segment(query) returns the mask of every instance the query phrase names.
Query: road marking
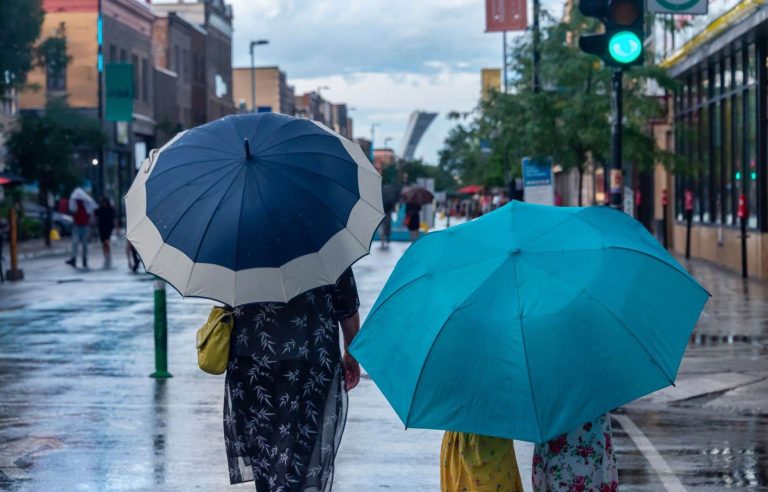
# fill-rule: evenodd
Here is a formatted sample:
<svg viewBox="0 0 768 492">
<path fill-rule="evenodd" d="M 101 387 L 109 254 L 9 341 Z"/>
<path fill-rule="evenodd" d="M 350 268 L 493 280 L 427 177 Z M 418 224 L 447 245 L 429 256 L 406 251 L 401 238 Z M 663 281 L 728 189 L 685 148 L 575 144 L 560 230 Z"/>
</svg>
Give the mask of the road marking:
<svg viewBox="0 0 768 492">
<path fill-rule="evenodd" d="M 659 477 L 663 485 L 668 492 L 686 492 L 685 488 L 668 464 L 649 440 L 629 417 L 625 415 L 611 415 L 621 426 L 629 436 Z"/>
</svg>

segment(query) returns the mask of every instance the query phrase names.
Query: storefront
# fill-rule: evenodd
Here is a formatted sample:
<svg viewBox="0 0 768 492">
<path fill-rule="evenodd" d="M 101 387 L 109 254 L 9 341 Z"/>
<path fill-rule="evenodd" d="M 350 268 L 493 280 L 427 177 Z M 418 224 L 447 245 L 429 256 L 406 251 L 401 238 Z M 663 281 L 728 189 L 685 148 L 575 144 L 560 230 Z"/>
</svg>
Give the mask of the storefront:
<svg viewBox="0 0 768 492">
<path fill-rule="evenodd" d="M 729 10 L 710 20 L 695 34 L 665 63 L 673 77 L 680 82 L 680 89 L 673 95 L 670 144 L 680 160 L 672 176 L 666 180 L 669 187 L 670 204 L 668 216 L 672 224 L 670 246 L 682 254 L 689 247 L 691 256 L 713 261 L 734 270 L 740 270 L 742 257 L 740 219 L 738 215 L 740 199 L 746 206 L 745 218 L 748 231 L 746 241 L 749 276 L 768 277 L 768 195 L 766 191 L 766 83 L 766 55 L 768 47 L 768 6 L 754 0 L 734 2 Z M 687 219 L 689 212 L 692 220 L 690 244 L 687 233 Z M 667 186 L 663 185 L 656 190 L 657 200 Z"/>
</svg>

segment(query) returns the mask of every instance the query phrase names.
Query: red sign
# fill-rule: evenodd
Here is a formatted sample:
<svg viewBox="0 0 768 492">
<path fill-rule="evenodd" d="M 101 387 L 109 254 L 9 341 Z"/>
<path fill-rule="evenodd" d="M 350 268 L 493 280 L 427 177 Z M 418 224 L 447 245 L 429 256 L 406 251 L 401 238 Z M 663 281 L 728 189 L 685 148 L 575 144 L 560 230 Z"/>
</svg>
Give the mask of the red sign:
<svg viewBox="0 0 768 492">
<path fill-rule="evenodd" d="M 666 189 L 663 189 L 661 193 L 661 202 L 662 206 L 667 206 L 668 204 L 668 193 Z"/>
<path fill-rule="evenodd" d="M 748 212 L 746 196 L 744 194 L 740 194 L 738 201 L 738 206 L 737 215 L 739 219 L 746 219 L 748 215 Z"/>
<path fill-rule="evenodd" d="M 527 0 L 486 0 L 486 32 L 517 31 L 523 31 L 527 29 Z"/>
<path fill-rule="evenodd" d="M 692 191 L 688 190 L 686 190 L 684 196 L 684 205 L 685 211 L 693 211 L 694 206 L 693 203 L 693 195 Z"/>
</svg>

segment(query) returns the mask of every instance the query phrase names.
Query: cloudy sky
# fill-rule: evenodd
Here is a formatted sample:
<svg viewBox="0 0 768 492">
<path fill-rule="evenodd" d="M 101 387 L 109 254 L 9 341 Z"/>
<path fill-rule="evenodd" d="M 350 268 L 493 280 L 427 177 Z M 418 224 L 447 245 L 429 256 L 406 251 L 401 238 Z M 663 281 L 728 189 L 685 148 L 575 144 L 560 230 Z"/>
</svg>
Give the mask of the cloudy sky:
<svg viewBox="0 0 768 492">
<path fill-rule="evenodd" d="M 233 5 L 235 35 L 233 54 L 235 66 L 249 66 L 249 44 L 251 39 L 268 39 L 271 44 L 257 47 L 256 65 L 279 65 L 299 94 L 328 85 L 321 93 L 333 102 L 345 102 L 353 108 L 355 135 L 370 138 L 371 123 L 381 123 L 376 129 L 375 143 L 378 148 L 389 138 L 388 145 L 399 149 L 410 113 L 416 109 L 440 113 L 415 153 L 430 163 L 437 163 L 437 152 L 453 122 L 446 120 L 447 111 L 471 111 L 480 95 L 480 68 L 501 66 L 502 50 L 501 33 L 484 33 L 484 0 L 227 0 Z"/>
</svg>

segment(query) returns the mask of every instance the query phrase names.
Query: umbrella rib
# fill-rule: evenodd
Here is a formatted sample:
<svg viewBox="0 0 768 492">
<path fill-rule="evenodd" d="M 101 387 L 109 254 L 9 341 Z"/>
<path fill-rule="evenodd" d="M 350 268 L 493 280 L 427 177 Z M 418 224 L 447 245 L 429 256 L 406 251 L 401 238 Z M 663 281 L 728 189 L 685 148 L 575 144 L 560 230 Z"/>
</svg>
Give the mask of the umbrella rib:
<svg viewBox="0 0 768 492">
<path fill-rule="evenodd" d="M 303 120 L 289 119 L 276 127 L 267 135 L 260 139 L 258 146 L 254 150 L 254 154 L 260 154 L 267 150 L 271 149 L 272 147 L 262 150 L 260 148 L 263 144 L 271 139 L 277 132 L 290 124 L 295 123 L 303 123 Z M 274 145 L 279 145 L 279 142 Z"/>
<path fill-rule="evenodd" d="M 610 245 L 606 248 L 612 249 L 616 249 L 633 252 L 647 257 L 662 264 L 671 268 L 688 279 L 693 281 L 693 283 L 703 290 L 711 298 L 712 294 L 687 272 L 681 270 L 676 266 L 660 258 L 641 250 L 625 246 Z"/>
<path fill-rule="evenodd" d="M 527 346 L 524 325 L 524 316 L 520 290 L 520 285 L 518 279 L 518 263 L 515 258 L 514 263 L 515 281 L 514 283 L 517 291 L 517 295 L 519 318 L 520 330 L 523 346 L 524 357 L 529 385 L 531 400 L 533 407 L 534 415 L 539 439 L 541 439 L 542 434 L 538 408 L 536 401 L 529 360 L 528 361 Z"/>
<path fill-rule="evenodd" d="M 245 172 L 246 177 L 243 180 L 242 190 L 240 203 L 241 205 L 238 217 L 238 225 L 235 240 L 235 261 L 234 276 L 233 305 L 237 303 L 237 296 L 238 290 L 237 288 L 238 272 L 239 244 L 239 238 L 242 225 L 242 215 L 245 208 L 242 204 L 244 200 L 247 181 L 248 168 L 246 165 Z"/>
<path fill-rule="evenodd" d="M 345 153 L 349 158 L 349 160 L 345 160 L 343 157 L 333 154 L 327 152 L 313 151 L 287 151 L 285 152 L 276 153 L 264 155 L 260 155 L 261 158 L 284 155 L 297 155 L 301 154 L 318 155 L 325 155 L 336 159 L 341 161 L 346 164 L 354 165 L 356 168 L 361 169 L 373 175 L 378 176 L 382 176 L 376 172 L 358 165 L 356 161 L 345 151 Z"/>
<path fill-rule="evenodd" d="M 615 313 L 604 303 L 586 289 L 580 288 L 574 285 L 569 281 L 557 275 L 542 268 L 536 264 L 531 262 L 526 263 L 547 275 L 554 277 L 586 295 L 605 310 L 611 317 L 615 318 L 624 329 L 627 332 L 635 339 L 638 344 L 648 356 L 656 367 L 657 366 L 664 377 L 669 380 L 670 384 L 674 385 L 674 379 L 667 374 L 657 360 L 629 326 Z"/>
<path fill-rule="evenodd" d="M 147 182 L 157 177 L 165 174 L 169 172 L 175 171 L 187 166 L 198 164 L 209 163 L 213 163 L 217 160 L 207 159 L 202 159 L 202 160 L 186 162 L 182 164 L 168 168 L 164 169 L 158 173 L 152 173 L 147 180 Z M 230 162 L 235 163 L 239 158 L 233 158 L 226 160 L 222 159 L 221 162 Z M 222 166 L 218 167 L 218 168 L 197 177 L 198 178 L 219 170 Z"/>
<path fill-rule="evenodd" d="M 166 238 L 170 238 L 170 236 L 181 221 L 192 208 L 193 205 L 199 201 L 202 196 L 203 196 L 215 186 L 219 183 L 224 180 L 225 177 L 232 173 L 232 171 L 230 171 L 206 188 L 204 192 L 199 195 L 187 208 L 182 214 L 174 225 L 168 233 L 167 232 Z M 148 271 L 153 265 L 160 251 L 164 246 L 168 244 L 167 239 L 163 239 L 163 244 L 153 258 L 149 265 L 146 266 Z M 193 263 L 197 260 L 191 258 Z M 206 229 L 207 232 L 207 226 Z M 199 253 L 199 247 L 198 250 Z"/>
<path fill-rule="evenodd" d="M 346 220 L 347 221 L 341 219 L 334 210 L 319 198 L 308 188 L 296 179 L 290 173 L 286 173 L 278 167 L 277 171 L 287 178 L 297 186 L 305 190 L 308 194 L 314 198 L 316 202 L 320 204 L 334 216 L 342 226 L 342 229 L 350 230 L 347 227 L 349 219 L 349 215 Z M 364 250 L 368 251 L 368 246 L 364 245 L 356 236 L 349 231 L 351 236 L 356 239 L 355 240 Z M 362 199 L 358 193 L 357 198 L 362 201 Z"/>
<path fill-rule="evenodd" d="M 323 177 L 327 181 L 348 192 L 369 205 L 376 210 L 379 211 L 376 206 L 367 201 L 360 192 L 358 187 L 358 191 L 355 192 L 344 186 L 327 175 L 305 168 L 288 163 L 281 163 L 268 159 L 264 159 L 262 162 L 273 164 L 278 168 L 282 165 L 284 165 L 293 169 L 317 176 Z M 357 181 L 358 185 L 359 181 Z"/>
<path fill-rule="evenodd" d="M 258 179 L 253 181 L 258 189 L 258 198 L 263 210 L 267 211 L 269 213 L 270 208 L 266 206 L 262 194 L 262 190 L 261 185 Z M 285 285 L 283 277 L 283 273 L 281 268 L 282 266 L 278 268 L 280 275 L 281 288 L 283 292 L 283 298 L 287 301 L 287 294 L 285 289 Z"/>
<path fill-rule="evenodd" d="M 437 341 L 440 337 L 444 329 L 455 313 L 459 311 L 468 300 L 483 287 L 490 278 L 501 268 L 505 265 L 509 258 L 508 256 L 505 256 L 502 262 L 495 267 L 492 271 L 488 273 L 478 285 L 472 289 L 472 290 L 457 307 L 453 309 L 443 322 L 428 349 L 421 367 L 409 406 L 405 424 L 408 427 L 415 397 L 419 387 L 424 372 L 424 368 Z"/>
<path fill-rule="evenodd" d="M 232 143 L 225 140 L 218 134 L 214 132 L 207 128 L 203 125 L 196 128 L 192 131 L 197 131 L 215 136 L 219 140 L 225 144 L 235 152 L 238 153 L 243 150 L 240 148 L 236 148 Z M 239 137 L 239 132 L 238 135 Z"/>
<path fill-rule="evenodd" d="M 210 175 L 219 171 L 224 168 L 222 167 L 207 172 L 197 176 L 184 183 L 177 185 L 175 191 L 165 196 L 161 200 L 154 204 L 153 210 L 160 205 L 164 203 L 169 199 L 173 197 L 174 193 L 183 187 L 188 185 L 194 181 L 199 179 Z M 221 177 L 217 183 L 231 172 L 231 169 Z M 209 190 L 211 188 L 207 188 L 203 194 Z M 146 182 L 144 185 L 146 190 Z M 149 213 L 148 209 L 145 213 Z"/>
<path fill-rule="evenodd" d="M 304 134 L 298 135 L 278 142 L 271 146 L 267 148 L 260 151 L 261 153 L 266 152 L 280 145 L 300 139 L 314 137 L 331 138 L 339 142 L 339 145 L 343 145 L 338 139 L 338 138 L 330 134 L 324 133 L 306 133 Z"/>
</svg>

